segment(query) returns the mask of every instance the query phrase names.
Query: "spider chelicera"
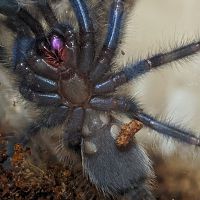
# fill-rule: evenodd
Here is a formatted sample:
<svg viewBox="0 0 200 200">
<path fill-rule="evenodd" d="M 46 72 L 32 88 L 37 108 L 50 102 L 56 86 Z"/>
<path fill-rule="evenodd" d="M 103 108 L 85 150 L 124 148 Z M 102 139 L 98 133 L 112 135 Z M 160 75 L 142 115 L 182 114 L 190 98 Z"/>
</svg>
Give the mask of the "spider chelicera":
<svg viewBox="0 0 200 200">
<path fill-rule="evenodd" d="M 63 135 L 63 146 L 67 149 L 72 149 L 81 154 L 84 171 L 95 185 L 106 193 L 116 194 L 121 193 L 128 193 L 133 199 L 153 199 L 146 182 L 152 175 L 150 162 L 142 148 L 138 145 L 133 137 L 133 133 L 136 133 L 140 129 L 142 124 L 160 133 L 185 143 L 200 146 L 200 139 L 190 132 L 174 125 L 159 121 L 144 112 L 134 99 L 118 96 L 114 92 L 120 86 L 162 65 L 187 56 L 191 55 L 200 50 L 200 43 L 193 43 L 188 45 L 164 54 L 159 54 L 141 61 L 127 65 L 123 70 L 112 74 L 108 73 L 112 67 L 112 62 L 119 44 L 123 25 L 125 19 L 124 12 L 125 0 L 113 0 L 110 9 L 110 16 L 108 22 L 108 28 L 102 48 L 97 56 L 96 47 L 100 45 L 95 41 L 95 32 L 92 19 L 84 0 L 71 0 L 69 1 L 77 19 L 79 27 L 79 34 L 75 33 L 73 28 L 70 24 L 59 23 L 48 3 L 42 4 L 36 4 L 51 29 L 49 33 L 46 34 L 42 26 L 24 7 L 19 5 L 16 0 L 2 0 L 0 3 L 0 12 L 7 16 L 13 16 L 22 21 L 31 30 L 31 34 L 26 33 L 18 34 L 13 49 L 13 61 L 14 63 L 13 72 L 18 74 L 20 80 L 19 90 L 22 96 L 27 100 L 33 102 L 41 108 L 47 110 L 36 122 L 29 127 L 26 134 L 20 139 L 20 143 L 26 145 L 31 137 L 44 127 L 49 128 L 64 124 L 65 128 Z M 111 115 L 112 111 L 126 114 L 134 120 L 120 131 L 121 123 Z M 0 52 L 6 51 L 2 47 Z"/>
</svg>

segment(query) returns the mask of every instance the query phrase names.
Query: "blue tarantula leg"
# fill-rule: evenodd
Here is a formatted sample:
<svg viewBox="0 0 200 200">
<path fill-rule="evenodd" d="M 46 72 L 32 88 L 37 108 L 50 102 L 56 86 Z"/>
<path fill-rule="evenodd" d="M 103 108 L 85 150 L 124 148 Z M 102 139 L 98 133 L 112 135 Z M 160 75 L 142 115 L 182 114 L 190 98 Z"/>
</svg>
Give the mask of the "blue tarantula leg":
<svg viewBox="0 0 200 200">
<path fill-rule="evenodd" d="M 122 71 L 117 73 L 107 80 L 104 81 L 97 84 L 95 88 L 95 92 L 98 94 L 101 94 L 110 92 L 114 92 L 116 88 L 133 79 L 135 79 L 148 72 L 152 70 L 160 67 L 165 64 L 190 56 L 196 53 L 200 50 L 200 42 L 196 42 L 198 43 L 193 43 L 177 49 L 167 53 L 163 54 L 159 54 L 147 59 L 134 64 L 131 64 L 125 67 Z"/>
<path fill-rule="evenodd" d="M 46 92 L 53 92 L 57 91 L 58 87 L 58 86 L 57 82 L 51 80 L 38 75 L 33 73 L 25 64 L 26 63 L 21 63 L 16 66 L 14 71 L 18 73 L 24 80 L 23 81 L 27 83 L 25 84 L 35 91 Z"/>
<path fill-rule="evenodd" d="M 57 90 L 58 86 L 56 82 L 38 75 L 33 72 L 29 67 L 29 65 L 25 63 L 26 58 L 28 50 L 32 47 L 35 41 L 33 38 L 25 36 L 21 37 L 17 37 L 16 41 L 15 39 L 15 44 L 13 50 L 13 54 L 14 72 L 18 73 L 22 78 L 24 78 L 27 84 L 27 86 L 29 86 L 36 91 L 52 92 Z"/>
<path fill-rule="evenodd" d="M 44 35 L 44 31 L 40 23 L 29 14 L 25 9 L 20 6 L 16 0 L 1 0 L 0 3 L 0 13 L 10 16 L 14 16 L 18 17 L 18 18 L 26 23 L 26 25 L 28 25 L 34 34 L 38 36 Z"/>
<path fill-rule="evenodd" d="M 116 110 L 117 111 L 127 112 L 131 110 L 131 111 L 136 112 L 138 111 L 138 108 L 134 105 L 130 104 L 130 102 L 124 98 L 108 97 L 107 98 L 103 97 L 95 97 L 90 100 L 89 104 L 91 107 L 92 108 L 97 110 L 108 111 Z M 134 107 L 131 107 L 132 106 Z"/>
<path fill-rule="evenodd" d="M 31 124 L 27 129 L 25 135 L 22 136 L 20 140 L 20 143 L 25 146 L 29 141 L 31 137 L 32 137 L 37 134 L 40 130 L 40 129 L 44 127 L 48 128 L 52 128 L 63 123 L 66 119 L 69 114 L 70 110 L 69 107 L 65 106 L 66 105 L 62 105 L 55 108 L 48 112 L 41 115 L 39 120 L 38 121 L 38 122 Z"/>
<path fill-rule="evenodd" d="M 10 15 L 17 14 L 17 13 L 20 9 L 20 7 L 17 1 L 15 0 L 1 0 L 0 3 L 0 13 L 4 14 L 5 15 Z"/>
<path fill-rule="evenodd" d="M 58 94 L 54 93 L 44 93 L 36 92 L 25 86 L 27 84 L 22 82 L 22 83 L 19 88 L 20 90 L 20 92 L 24 98 L 29 100 L 30 101 L 35 103 L 40 106 L 49 106 L 56 105 L 60 104 L 62 100 L 60 96 Z"/>
<path fill-rule="evenodd" d="M 92 65 L 94 58 L 95 54 L 94 41 L 94 30 L 93 26 L 92 21 L 90 18 L 88 10 L 84 0 L 70 0 L 70 2 L 73 8 L 77 18 L 79 26 L 80 43 L 81 53 L 80 51 L 79 66 L 80 70 L 85 73 L 89 72 L 92 67 Z"/>
<path fill-rule="evenodd" d="M 127 78 L 125 74 L 123 73 L 125 72 L 120 72 L 113 76 L 109 78 L 109 79 L 99 83 L 95 85 L 95 86 L 94 90 L 95 94 L 102 94 L 114 92 L 117 87 L 121 85 L 122 85 L 127 82 Z"/>
<path fill-rule="evenodd" d="M 140 121 L 146 126 L 166 136 L 172 137 L 179 140 L 180 141 L 197 146 L 200 146 L 200 138 L 196 137 L 195 134 L 188 130 L 184 130 L 180 127 L 163 122 L 160 122 L 158 121 L 154 118 L 153 117 L 142 112 L 138 112 L 140 113 L 132 114 L 131 114 L 133 118 L 134 118 Z"/>
<path fill-rule="evenodd" d="M 49 4 L 47 0 L 41 0 L 37 2 L 37 4 L 41 12 L 49 26 L 52 27 L 57 23 L 58 23 L 58 22 L 52 10 L 52 9 Z"/>
<path fill-rule="evenodd" d="M 94 70 L 92 71 L 90 75 L 90 79 L 94 82 L 98 82 L 101 77 L 110 69 L 111 65 L 111 61 L 114 55 L 116 48 L 117 48 L 120 36 L 120 30 L 122 25 L 124 9 L 124 0 L 114 0 L 111 7 L 110 17 L 108 25 L 108 32 L 106 37 L 107 37 L 104 43 L 103 47 L 97 60 L 95 66 Z"/>
<path fill-rule="evenodd" d="M 66 146 L 66 148 L 70 148 L 76 151 L 79 151 L 80 149 L 80 145 L 82 140 L 81 137 L 81 132 L 83 124 L 84 116 L 84 110 L 81 108 L 75 108 L 72 112 L 70 116 L 66 125 L 66 128 L 64 133 L 63 140 L 64 146 Z"/>
<path fill-rule="evenodd" d="M 46 127 L 47 128 L 52 128 L 63 123 L 66 119 L 68 115 L 70 110 L 68 106 L 63 105 L 55 108 L 50 111 L 44 113 L 43 112 L 38 121 L 33 123 L 29 126 L 27 128 L 24 132 L 24 134 L 19 137 L 21 138 L 17 138 L 13 140 L 13 138 L 10 139 L 8 144 L 7 153 L 10 156 L 8 157 L 12 157 L 14 150 L 13 148 L 14 144 L 19 143 L 25 146 L 30 142 L 31 137 L 33 137 L 38 134 L 41 129 L 42 128 Z"/>
<path fill-rule="evenodd" d="M 90 177 L 91 182 L 95 184 L 98 188 L 109 194 L 119 196 L 119 194 L 124 194 L 130 191 L 137 193 L 138 187 L 146 187 L 147 191 L 143 190 L 144 193 L 140 196 L 144 195 L 149 192 L 148 190 L 147 181 L 152 178 L 151 163 L 142 147 L 139 146 L 133 138 L 133 145 L 129 148 L 121 152 L 116 146 L 115 142 L 116 138 L 120 131 L 121 123 L 115 119 L 111 118 L 109 113 L 96 111 L 91 109 L 86 109 L 87 114 L 84 121 L 84 124 L 82 133 L 84 137 L 81 147 L 82 149 L 82 156 L 83 168 L 86 175 Z"/>
<path fill-rule="evenodd" d="M 35 91 L 44 92 L 56 92 L 58 89 L 58 83 L 49 79 L 43 77 L 32 73 L 29 73 L 24 79 L 26 80 L 23 80 L 27 83 L 27 87 L 28 86 Z"/>
<path fill-rule="evenodd" d="M 113 111 L 125 112 L 128 114 L 133 118 L 141 122 L 146 126 L 166 136 L 169 136 L 174 138 L 182 142 L 197 146 L 200 146 L 200 138 L 199 138 L 195 136 L 196 134 L 188 130 L 184 130 L 177 126 L 168 124 L 163 122 L 160 122 L 154 118 L 149 115 L 145 114 L 141 108 L 133 101 L 128 100 L 124 98 L 120 98 L 110 97 L 106 98 L 96 97 L 92 99 L 91 98 L 90 104 L 93 109 L 108 111 L 115 110 Z"/>
<path fill-rule="evenodd" d="M 29 52 L 28 57 L 26 60 L 26 62 L 31 70 L 35 72 L 37 74 L 53 80 L 58 80 L 60 76 L 56 68 L 55 68 L 51 66 L 47 63 L 40 57 L 39 58 L 35 50 L 33 50 Z"/>
<path fill-rule="evenodd" d="M 32 48 L 35 42 L 35 39 L 31 38 L 33 37 L 28 36 L 24 36 L 18 35 L 15 40 L 13 48 L 13 61 L 14 69 L 15 71 L 15 66 L 21 62 L 25 61 L 27 54 L 28 50 Z"/>
</svg>

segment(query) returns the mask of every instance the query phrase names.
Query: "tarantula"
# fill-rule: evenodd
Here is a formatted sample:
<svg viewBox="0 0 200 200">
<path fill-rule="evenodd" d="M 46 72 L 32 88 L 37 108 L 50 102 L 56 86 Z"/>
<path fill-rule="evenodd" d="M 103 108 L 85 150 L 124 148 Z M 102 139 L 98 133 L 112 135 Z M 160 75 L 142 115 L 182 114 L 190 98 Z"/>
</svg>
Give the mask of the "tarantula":
<svg viewBox="0 0 200 200">
<path fill-rule="evenodd" d="M 19 83 L 19 91 L 24 99 L 34 103 L 41 109 L 45 110 L 40 119 L 27 128 L 26 133 L 18 141 L 25 146 L 32 136 L 45 127 L 50 128 L 64 124 L 65 129 L 63 133 L 63 146 L 67 149 L 71 149 L 81 155 L 84 172 L 97 187 L 107 193 L 114 195 L 128 193 L 128 198 L 135 199 L 153 199 L 147 183 L 148 179 L 152 177 L 151 164 L 143 149 L 137 143 L 133 136 L 144 125 L 168 137 L 196 146 L 200 146 L 200 139 L 193 133 L 175 125 L 160 121 L 145 112 L 134 99 L 120 96 L 114 93 L 118 87 L 148 72 L 165 64 L 191 55 L 200 50 L 200 43 L 193 43 L 164 54 L 159 54 L 141 61 L 127 65 L 120 71 L 113 73 L 109 72 L 113 66 L 113 60 L 119 45 L 125 18 L 124 9 L 125 11 L 126 0 L 112 0 L 108 22 L 108 28 L 103 44 L 95 38 L 95 30 L 92 17 L 84 0 L 68 0 L 78 22 L 79 30 L 77 34 L 70 23 L 61 23 L 55 16 L 48 2 L 39 1 L 35 4 L 51 29 L 47 34 L 42 25 L 21 5 L 15 0 L 0 0 L 0 12 L 6 16 L 16 18 L 23 23 L 26 31 L 15 30 L 17 34 L 13 48 L 13 63 L 12 72 L 18 75 Z M 121 123 L 112 115 L 113 111 L 119 113 L 124 113 L 134 121 L 121 127 Z M 1 47 L 1 55 L 5 54 L 5 49 Z M 101 50 L 97 50 L 97 46 L 102 46 Z"/>
</svg>

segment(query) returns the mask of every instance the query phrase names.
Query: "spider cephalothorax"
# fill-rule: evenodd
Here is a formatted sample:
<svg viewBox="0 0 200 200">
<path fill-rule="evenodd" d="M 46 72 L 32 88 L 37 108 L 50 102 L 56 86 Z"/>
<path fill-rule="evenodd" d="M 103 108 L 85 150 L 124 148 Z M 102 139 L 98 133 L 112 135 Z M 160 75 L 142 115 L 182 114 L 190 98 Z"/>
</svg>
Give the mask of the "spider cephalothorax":
<svg viewBox="0 0 200 200">
<path fill-rule="evenodd" d="M 165 54 L 159 54 L 155 56 L 128 66 L 122 70 L 112 75 L 106 74 L 112 67 L 112 62 L 119 43 L 123 21 L 125 17 L 124 12 L 125 0 L 113 0 L 111 6 L 107 32 L 103 44 L 99 44 L 95 37 L 95 32 L 92 19 L 90 15 L 84 0 L 70 0 L 70 3 L 76 16 L 79 27 L 79 34 L 75 33 L 72 26 L 68 24 L 58 22 L 47 2 L 43 5 L 38 2 L 37 7 L 43 12 L 45 11 L 44 17 L 51 30 L 49 33 L 45 33 L 40 23 L 35 19 L 22 7 L 14 0 L 0 2 L 0 11 L 6 15 L 13 15 L 27 25 L 35 36 L 34 37 L 29 34 L 19 32 L 14 47 L 14 72 L 18 74 L 20 79 L 20 84 L 19 88 L 20 92 L 25 99 L 33 102 L 40 107 L 49 110 L 40 119 L 29 127 L 26 134 L 19 141 L 25 145 L 29 140 L 31 135 L 37 133 L 42 127 L 51 128 L 64 123 L 63 144 L 66 148 L 72 149 L 81 154 L 83 167 L 85 172 L 96 186 L 105 191 L 113 194 L 120 193 L 129 193 L 132 198 L 140 199 L 144 198 L 146 199 L 153 198 L 148 190 L 146 182 L 152 175 L 150 164 L 149 160 L 142 148 L 138 145 L 132 135 L 142 128 L 142 125 L 149 127 L 163 134 L 187 143 L 200 146 L 200 139 L 188 131 L 182 130 L 173 125 L 157 121 L 156 119 L 147 114 L 139 107 L 134 99 L 131 100 L 125 97 L 118 96 L 114 93 L 116 88 L 141 75 L 161 65 L 184 57 L 193 54 L 200 49 L 199 43 L 194 43 Z M 133 121 L 120 129 L 122 123 L 112 116 L 112 111 L 126 113 Z M 97 46 L 102 46 L 100 52 L 96 51 Z"/>
</svg>

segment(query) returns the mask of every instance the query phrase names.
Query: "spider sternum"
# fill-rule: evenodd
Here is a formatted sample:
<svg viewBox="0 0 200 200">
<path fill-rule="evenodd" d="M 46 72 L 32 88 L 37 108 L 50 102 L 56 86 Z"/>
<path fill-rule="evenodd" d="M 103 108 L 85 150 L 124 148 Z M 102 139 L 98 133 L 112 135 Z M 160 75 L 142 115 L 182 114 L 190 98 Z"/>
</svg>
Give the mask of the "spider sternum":
<svg viewBox="0 0 200 200">
<path fill-rule="evenodd" d="M 80 74 L 79 75 L 76 71 L 69 79 L 61 78 L 59 81 L 59 94 L 62 96 L 63 102 L 67 102 L 70 106 L 71 107 L 78 107 L 76 106 L 84 107 L 88 107 L 88 103 L 92 95 L 92 87 L 90 82 L 86 75 Z"/>
</svg>

